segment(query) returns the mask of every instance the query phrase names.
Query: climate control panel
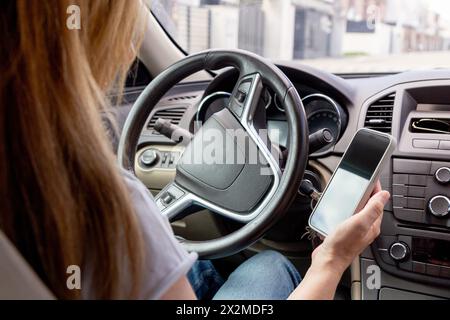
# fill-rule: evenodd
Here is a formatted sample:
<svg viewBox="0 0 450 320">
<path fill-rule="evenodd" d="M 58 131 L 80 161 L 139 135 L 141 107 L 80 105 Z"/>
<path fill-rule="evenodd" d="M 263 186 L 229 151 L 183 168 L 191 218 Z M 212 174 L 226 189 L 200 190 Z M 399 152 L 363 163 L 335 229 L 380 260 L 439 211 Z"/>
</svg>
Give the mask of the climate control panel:
<svg viewBox="0 0 450 320">
<path fill-rule="evenodd" d="M 397 219 L 403 221 L 437 226 L 450 228 L 450 162 L 429 161 L 406 159 L 393 159 L 393 180 L 392 191 L 393 213 Z"/>
</svg>

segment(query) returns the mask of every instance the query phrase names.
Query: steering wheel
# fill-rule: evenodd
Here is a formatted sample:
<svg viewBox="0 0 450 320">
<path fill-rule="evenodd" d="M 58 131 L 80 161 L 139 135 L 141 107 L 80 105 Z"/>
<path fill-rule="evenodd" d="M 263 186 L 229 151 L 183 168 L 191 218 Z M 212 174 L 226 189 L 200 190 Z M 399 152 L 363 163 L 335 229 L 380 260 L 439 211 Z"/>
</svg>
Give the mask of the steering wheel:
<svg viewBox="0 0 450 320">
<path fill-rule="evenodd" d="M 306 114 L 298 93 L 288 78 L 272 63 L 254 54 L 240 50 L 208 50 L 185 58 L 172 65 L 153 80 L 140 95 L 129 114 L 124 126 L 118 149 L 118 159 L 120 166 L 129 171 L 134 172 L 136 150 L 141 132 L 153 108 L 170 88 L 190 75 L 202 70 L 216 70 L 226 67 L 236 67 L 239 71 L 239 79 L 234 89 L 228 106 L 210 117 L 187 145 L 176 167 L 176 178 L 156 196 L 155 200 L 162 213 L 172 221 L 185 214 L 191 207 L 200 206 L 233 220 L 245 223 L 242 227 L 232 233 L 216 239 L 204 241 L 192 241 L 181 239 L 187 250 L 197 252 L 202 259 L 213 259 L 232 255 L 246 248 L 261 238 L 285 213 L 295 196 L 306 167 L 308 156 L 308 131 Z M 254 117 L 263 89 L 263 85 L 270 87 L 275 93 L 284 107 L 289 128 L 288 154 L 283 173 L 280 169 L 278 155 L 264 136 L 259 133 L 255 125 Z M 205 138 L 208 142 L 205 146 Z"/>
</svg>

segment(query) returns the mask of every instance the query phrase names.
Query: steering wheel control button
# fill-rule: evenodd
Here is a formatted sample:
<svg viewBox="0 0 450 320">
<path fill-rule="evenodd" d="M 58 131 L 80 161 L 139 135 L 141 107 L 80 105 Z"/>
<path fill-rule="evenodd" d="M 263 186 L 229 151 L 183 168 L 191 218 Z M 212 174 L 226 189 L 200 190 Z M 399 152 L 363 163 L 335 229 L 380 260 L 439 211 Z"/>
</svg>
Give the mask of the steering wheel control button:
<svg viewBox="0 0 450 320">
<path fill-rule="evenodd" d="M 155 166 L 159 159 L 159 156 L 156 150 L 152 149 L 149 149 L 142 153 L 142 154 L 140 157 L 140 163 L 146 167 L 150 167 Z"/>
<path fill-rule="evenodd" d="M 239 90 L 238 90 L 236 94 L 236 99 L 239 103 L 243 104 L 245 101 L 247 95 L 246 94 L 246 93 Z"/>
<path fill-rule="evenodd" d="M 431 198 L 428 204 L 428 208 L 431 214 L 432 214 L 437 217 L 446 217 L 450 212 L 450 199 L 447 197 L 442 195 L 438 195 L 432 198 Z"/>
<path fill-rule="evenodd" d="M 394 261 L 401 262 L 407 260 L 409 256 L 410 251 L 408 246 L 405 243 L 401 242 L 394 242 L 396 243 L 392 244 L 389 250 L 389 254 Z"/>
<path fill-rule="evenodd" d="M 174 185 L 171 185 L 167 190 L 163 191 L 159 197 L 156 202 L 158 207 L 161 211 L 165 209 L 174 203 L 185 195 L 185 192 L 183 191 L 179 188 Z"/>
<path fill-rule="evenodd" d="M 448 167 L 441 167 L 436 171 L 435 176 L 436 180 L 441 184 L 448 184 L 450 181 L 450 168 Z"/>
<path fill-rule="evenodd" d="M 172 194 L 168 192 L 166 192 L 166 193 L 162 195 L 161 199 L 163 204 L 167 206 L 171 204 L 173 202 L 174 198 Z"/>
<path fill-rule="evenodd" d="M 239 87 L 235 96 L 238 101 L 241 100 L 243 100 L 239 102 L 242 103 L 244 102 L 247 95 L 250 90 L 251 85 L 253 80 L 249 79 L 241 83 L 241 84 Z"/>
<path fill-rule="evenodd" d="M 157 199 L 156 204 L 159 210 L 162 211 L 166 208 L 166 205 L 162 202 L 161 198 L 159 199 Z"/>
<path fill-rule="evenodd" d="M 232 103 L 234 102 L 230 103 L 230 107 L 231 111 L 239 117 L 243 116 L 242 115 L 243 110 L 243 106 L 237 103 Z"/>
<path fill-rule="evenodd" d="M 241 82 L 241 83 L 234 94 L 234 99 L 231 99 L 229 107 L 233 113 L 234 113 L 239 117 L 241 117 L 243 112 L 245 102 L 249 93 L 252 83 L 252 79 L 246 79 Z"/>
<path fill-rule="evenodd" d="M 173 185 L 172 186 L 171 185 L 167 191 L 167 193 L 171 194 L 172 197 L 177 200 L 181 198 L 185 193 L 180 189 Z"/>
</svg>

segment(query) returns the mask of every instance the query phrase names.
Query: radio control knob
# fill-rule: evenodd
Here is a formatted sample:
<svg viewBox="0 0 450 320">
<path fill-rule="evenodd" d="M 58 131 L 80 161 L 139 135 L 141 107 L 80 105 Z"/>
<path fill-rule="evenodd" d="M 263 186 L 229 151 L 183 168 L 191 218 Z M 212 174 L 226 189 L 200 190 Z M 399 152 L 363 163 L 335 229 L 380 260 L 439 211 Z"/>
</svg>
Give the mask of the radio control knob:
<svg viewBox="0 0 450 320">
<path fill-rule="evenodd" d="M 435 174 L 435 177 L 438 182 L 442 184 L 448 184 L 450 181 L 450 168 L 446 167 L 442 167 L 438 169 Z"/>
<path fill-rule="evenodd" d="M 408 259 L 410 252 L 408 245 L 403 242 L 396 242 L 391 245 L 391 246 L 389 250 L 389 254 L 394 261 L 400 262 L 405 260 Z"/>
<path fill-rule="evenodd" d="M 438 195 L 429 200 L 428 206 L 429 210 L 434 216 L 439 217 L 443 217 L 447 216 L 450 212 L 450 199 L 447 197 L 442 195 Z"/>
</svg>

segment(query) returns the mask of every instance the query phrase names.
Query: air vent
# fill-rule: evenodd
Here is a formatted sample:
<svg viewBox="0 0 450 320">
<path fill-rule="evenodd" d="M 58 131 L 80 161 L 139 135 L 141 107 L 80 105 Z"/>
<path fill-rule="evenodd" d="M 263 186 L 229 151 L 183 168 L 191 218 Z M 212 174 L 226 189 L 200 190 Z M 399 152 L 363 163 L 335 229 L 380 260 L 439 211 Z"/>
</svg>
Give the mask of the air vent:
<svg viewBox="0 0 450 320">
<path fill-rule="evenodd" d="M 173 97 L 168 99 L 168 101 L 176 101 L 189 100 L 194 99 L 198 96 L 194 95 L 188 95 L 184 96 L 179 96 Z"/>
<path fill-rule="evenodd" d="M 391 94 L 383 97 L 372 104 L 368 108 L 365 120 L 364 127 L 386 133 L 391 133 L 392 121 L 393 108 L 395 99 L 395 93 Z"/>
<path fill-rule="evenodd" d="M 178 125 L 180 122 L 187 108 L 188 107 L 183 107 L 177 106 L 179 107 L 167 108 L 158 111 L 154 114 L 149 122 L 147 127 L 148 129 L 153 131 L 156 121 L 160 118 L 168 120 L 173 124 L 174 124 Z"/>
</svg>

